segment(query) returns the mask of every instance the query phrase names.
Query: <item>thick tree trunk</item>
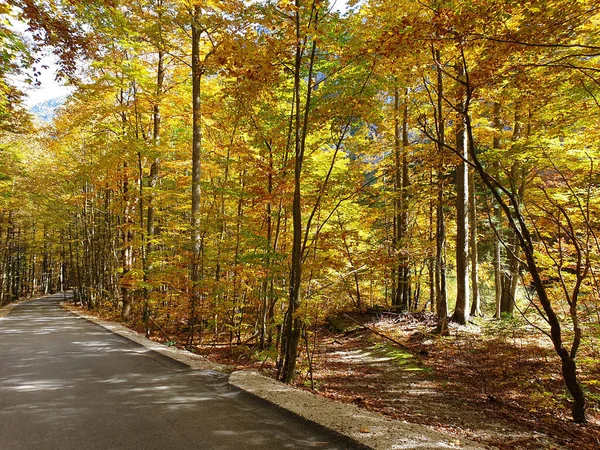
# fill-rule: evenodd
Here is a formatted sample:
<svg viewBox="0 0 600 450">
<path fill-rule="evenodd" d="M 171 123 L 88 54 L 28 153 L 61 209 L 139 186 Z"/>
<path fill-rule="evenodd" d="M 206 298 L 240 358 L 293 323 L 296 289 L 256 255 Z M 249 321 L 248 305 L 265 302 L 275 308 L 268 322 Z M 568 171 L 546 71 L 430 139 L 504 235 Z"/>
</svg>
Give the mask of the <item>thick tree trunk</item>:
<svg viewBox="0 0 600 450">
<path fill-rule="evenodd" d="M 518 260 L 519 248 L 519 244 L 517 236 L 513 230 L 509 229 L 507 233 L 506 242 L 507 248 L 507 270 L 503 273 L 502 288 L 501 312 L 511 316 L 513 315 L 519 278 L 519 268 L 520 264 Z M 525 178 L 523 173 L 523 169 L 520 164 L 513 164 L 510 171 L 510 182 L 516 198 L 520 201 L 523 200 L 525 185 Z M 523 128 L 522 117 L 520 111 L 521 107 L 519 101 L 515 106 L 514 126 L 512 140 L 513 146 L 522 138 Z"/>
<path fill-rule="evenodd" d="M 562 369 L 562 373 L 565 384 L 574 401 L 572 407 L 572 414 L 573 420 L 577 423 L 586 423 L 586 400 L 585 395 L 577 379 L 577 369 L 575 360 L 569 356 L 566 350 L 562 349 L 561 355 Z"/>
</svg>

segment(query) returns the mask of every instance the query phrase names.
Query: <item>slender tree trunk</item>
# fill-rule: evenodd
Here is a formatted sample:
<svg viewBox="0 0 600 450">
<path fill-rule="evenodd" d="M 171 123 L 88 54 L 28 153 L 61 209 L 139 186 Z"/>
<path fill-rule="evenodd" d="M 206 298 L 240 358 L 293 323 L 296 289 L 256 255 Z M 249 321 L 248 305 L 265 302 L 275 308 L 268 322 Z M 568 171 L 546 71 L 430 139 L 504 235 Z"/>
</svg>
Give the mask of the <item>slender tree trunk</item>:
<svg viewBox="0 0 600 450">
<path fill-rule="evenodd" d="M 132 268 L 132 232 L 131 228 L 132 222 L 132 213 L 130 204 L 129 167 L 127 159 L 123 164 L 122 201 L 123 206 L 122 225 L 122 247 L 121 251 L 122 265 L 122 278 L 125 278 Z M 128 321 L 131 316 L 133 298 L 131 290 L 125 282 L 120 285 L 122 305 L 121 316 L 121 321 Z M 121 114 L 121 136 L 124 141 L 127 136 L 127 116 L 125 112 L 125 93 L 121 87 L 119 100 L 122 109 Z M 89 253 L 94 253 L 92 246 L 92 241 L 90 238 Z M 92 275 L 89 265 L 87 270 L 84 270 L 84 274 Z M 90 297 L 90 306 L 94 306 L 93 293 Z M 88 282 L 88 286 L 93 287 L 91 278 Z M 85 224 L 85 228 L 91 231 L 91 228 Z M 88 257 L 86 261 L 92 260 Z M 88 196 L 86 195 L 86 203 Z"/>
<path fill-rule="evenodd" d="M 409 93 L 408 88 L 405 91 L 403 110 L 402 129 L 402 189 L 401 196 L 400 233 L 401 242 L 406 246 L 406 242 L 408 238 L 408 222 L 409 192 L 410 182 L 409 175 L 408 154 L 409 148 L 408 125 L 408 109 Z M 411 302 L 411 283 L 410 258 L 406 248 L 404 248 L 400 258 L 401 276 L 399 282 L 402 292 L 401 308 L 406 310 L 410 308 Z"/>
<path fill-rule="evenodd" d="M 2 269 L 0 275 L 0 307 L 5 305 L 5 294 L 4 289 L 6 284 L 7 268 L 6 260 L 7 256 L 8 241 L 9 237 L 8 233 L 9 227 L 8 221 L 5 228 L 0 229 L 0 238 L 2 237 L 2 233 L 5 229 L 6 233 L 6 239 L 3 246 L 0 248 L 2 252 L 1 253 L 0 260 Z M 4 225 L 4 212 L 2 212 L 2 225 Z M 10 212 L 9 215 L 10 218 Z"/>
<path fill-rule="evenodd" d="M 437 118 L 436 118 L 438 146 L 437 189 L 436 218 L 436 269 L 435 273 L 436 283 L 436 306 L 438 319 L 441 321 L 440 331 L 444 332 L 448 315 L 446 271 L 446 229 L 444 209 L 444 188 L 445 120 L 443 110 L 443 74 L 441 66 L 441 58 L 439 50 L 434 50 L 434 57 L 437 69 Z"/>
<path fill-rule="evenodd" d="M 469 169 L 469 220 L 470 224 L 469 231 L 469 241 L 471 269 L 470 273 L 471 279 L 471 289 L 472 295 L 471 312 L 470 310 L 471 316 L 481 316 L 481 301 L 479 287 L 479 277 L 478 270 L 479 266 L 478 259 L 477 216 L 475 184 L 474 181 L 474 170 Z"/>
<path fill-rule="evenodd" d="M 457 228 L 456 243 L 456 267 L 457 285 L 456 306 L 451 320 L 463 324 L 468 323 L 470 310 L 469 305 L 469 278 L 468 261 L 469 251 L 468 238 L 469 234 L 468 211 L 469 194 L 468 179 L 468 165 L 466 161 L 468 158 L 468 153 L 467 132 L 465 124 L 465 118 L 466 110 L 464 89 L 460 89 L 459 103 L 460 107 L 456 137 L 456 148 L 462 159 L 456 168 L 457 173 L 456 184 L 457 199 L 456 202 L 456 224 Z M 460 81 L 464 76 L 464 71 L 459 69 L 458 78 Z"/>
<path fill-rule="evenodd" d="M 501 312 L 506 314 L 512 316 L 514 312 L 519 276 L 519 263 L 518 259 L 519 247 L 518 239 L 515 232 L 509 229 L 507 234 L 506 243 L 508 248 L 507 255 L 507 270 L 505 271 L 502 284 L 503 288 L 501 306 Z M 524 178 L 521 165 L 513 164 L 510 171 L 510 184 L 517 198 L 522 201 L 524 190 Z M 514 126 L 513 131 L 512 142 L 513 146 L 521 139 L 523 132 L 523 128 L 522 117 L 520 111 L 520 101 L 515 106 Z"/>
<path fill-rule="evenodd" d="M 502 211 L 499 205 L 496 204 L 494 208 L 495 220 L 495 225 L 496 235 L 494 241 L 494 263 L 495 285 L 495 318 L 500 319 L 502 311 L 503 274 L 502 253 L 503 220 Z M 493 140 L 493 147 L 496 151 L 501 148 L 501 144 L 500 133 L 502 132 L 501 109 L 501 104 L 495 101 L 493 112 L 493 124 L 495 132 Z"/>
<path fill-rule="evenodd" d="M 217 247 L 217 259 L 215 267 L 215 281 L 219 284 L 221 280 L 221 254 L 226 232 L 226 211 L 225 190 L 228 189 L 229 181 L 229 172 L 231 148 L 233 144 L 234 135 L 232 134 L 230 141 L 230 145 L 227 148 L 225 163 L 225 168 L 221 191 L 219 211 L 220 215 L 219 224 L 219 237 Z M 213 317 L 215 333 L 217 335 L 219 328 L 220 305 L 222 296 L 220 292 L 215 295 L 215 308 Z"/>
<path fill-rule="evenodd" d="M 126 276 L 132 268 L 131 259 L 131 239 L 129 199 L 129 181 L 127 173 L 128 166 L 125 162 L 124 167 L 123 196 L 124 207 L 123 214 L 122 249 L 123 276 Z M 121 320 L 127 321 L 131 318 L 132 300 L 133 302 L 131 290 L 126 285 L 122 285 L 121 289 L 122 305 Z"/>
<path fill-rule="evenodd" d="M 576 330 L 570 352 L 565 348 L 561 324 L 545 286 L 535 254 L 534 241 L 528 225 L 520 211 L 521 200 L 518 192 L 503 189 L 508 201 L 503 199 L 498 189 L 499 185 L 489 174 L 479 161 L 476 155 L 472 129 L 468 107 L 470 99 L 470 87 L 467 77 L 467 100 L 465 110 L 466 127 L 469 138 L 469 152 L 475 167 L 481 179 L 497 201 L 517 238 L 518 243 L 525 257 L 524 259 L 539 300 L 544 317 L 550 328 L 550 337 L 556 352 L 561 360 L 563 378 L 566 386 L 574 400 L 572 411 L 573 420 L 577 423 L 586 423 L 586 398 L 577 378 L 576 356 L 580 337 L 580 330 L 577 326 L 576 311 L 577 294 L 573 292 L 573 297 L 570 301 L 571 305 L 571 315 L 574 327 Z"/>
<path fill-rule="evenodd" d="M 402 247 L 404 243 L 402 240 L 403 234 L 401 229 L 402 203 L 401 197 L 402 193 L 402 176 L 401 165 L 402 153 L 401 140 L 402 132 L 400 116 L 400 96 L 396 77 L 394 80 L 394 195 L 393 199 L 394 213 L 394 232 L 393 241 L 394 247 L 392 251 L 396 254 L 396 261 L 393 273 L 393 288 L 392 307 L 402 309 L 402 296 L 403 292 L 402 279 L 402 265 L 401 260 Z"/>
<path fill-rule="evenodd" d="M 288 309 L 285 316 L 284 331 L 282 335 L 283 364 L 280 379 L 288 384 L 294 379 L 297 354 L 301 328 L 300 318 L 295 314 L 300 306 L 300 292 L 302 268 L 302 256 L 301 252 L 302 238 L 301 191 L 301 173 L 303 157 L 301 118 L 301 88 L 300 90 L 302 58 L 300 12 L 300 0 L 295 0 L 297 10 L 295 14 L 297 44 L 294 68 L 295 124 L 295 153 L 294 176 L 294 192 L 292 212 L 293 237 Z"/>
<path fill-rule="evenodd" d="M 275 308 L 277 301 L 277 297 L 275 294 L 275 281 L 272 276 L 269 283 L 269 307 L 267 315 L 268 322 L 269 324 L 267 328 L 267 346 L 273 346 L 273 337 L 275 314 Z M 278 206 L 277 216 L 272 247 L 273 254 L 279 251 L 279 239 L 286 222 L 284 217 L 282 228 L 282 217 L 284 216 L 283 202 L 282 204 L 281 200 Z M 275 347 L 278 347 L 279 343 L 275 343 Z M 287 156 L 284 161 L 287 162 Z M 271 260 L 271 268 L 273 263 Z"/>
<path fill-rule="evenodd" d="M 243 208 L 244 203 L 243 203 L 245 191 L 245 170 L 242 170 L 240 174 L 240 179 L 239 194 L 236 215 L 236 229 L 235 246 L 233 266 L 233 291 L 232 298 L 233 304 L 231 326 L 231 334 L 235 328 L 238 330 L 236 335 L 238 345 L 240 342 L 241 336 L 239 330 L 243 320 L 243 299 L 240 303 L 240 278 L 239 273 L 240 269 L 239 265 L 240 261 L 241 237 Z"/>
<path fill-rule="evenodd" d="M 149 189 L 146 226 L 146 246 L 143 271 L 145 285 L 143 290 L 144 304 L 144 314 L 145 333 L 148 337 L 150 333 L 149 322 L 150 317 L 149 290 L 147 286 L 149 281 L 149 273 L 152 269 L 149 259 L 152 258 L 152 253 L 154 249 L 155 223 L 155 195 L 154 191 L 158 182 L 160 166 L 160 160 L 157 155 L 151 164 L 148 185 Z M 161 120 L 160 99 L 162 95 L 165 72 L 164 63 L 164 53 L 160 49 L 158 53 L 156 95 L 152 116 L 153 120 L 153 145 L 156 152 L 160 145 L 161 133 Z"/>
<path fill-rule="evenodd" d="M 429 279 L 428 286 L 429 284 L 429 308 L 432 313 L 436 311 L 435 296 L 435 260 L 433 256 L 433 249 L 435 245 L 435 237 L 434 218 L 435 204 L 433 167 L 431 167 L 429 171 L 429 217 L 428 236 L 429 244 L 431 249 L 429 254 L 427 263 Z"/>
<path fill-rule="evenodd" d="M 160 101 L 163 91 L 163 87 L 165 74 L 164 61 L 164 52 L 159 49 L 158 54 L 157 73 L 156 96 L 155 103 L 153 107 L 153 145 L 157 151 L 161 142 L 161 110 Z M 154 203 L 155 197 L 153 189 L 157 186 L 160 168 L 160 161 L 159 157 L 155 157 L 151 165 L 150 172 L 150 177 L 148 185 L 150 189 L 147 212 L 147 240 L 148 238 L 147 251 L 148 256 L 153 250 L 153 239 L 155 232 L 155 216 L 156 212 Z"/>
<path fill-rule="evenodd" d="M 269 160 L 269 169 L 267 186 L 268 200 L 265 213 L 266 217 L 267 233 L 267 248 L 269 253 L 267 257 L 265 278 L 262 283 L 261 292 L 262 293 L 260 317 L 260 332 L 259 341 L 260 349 L 264 349 L 266 344 L 269 306 L 269 282 L 272 281 L 271 267 L 272 263 L 271 261 L 272 241 L 273 237 L 272 208 L 273 180 L 273 171 L 274 167 L 273 160 L 273 152 L 271 144 L 268 142 Z"/>
<path fill-rule="evenodd" d="M 448 316 L 446 261 L 446 228 L 444 208 L 445 203 L 444 198 L 444 180 L 443 165 L 438 166 L 437 185 L 436 224 L 436 268 L 435 272 L 436 284 L 436 306 L 438 319 L 442 321 L 446 321 Z"/>
<path fill-rule="evenodd" d="M 14 222 L 12 220 L 12 211 L 9 215 L 9 223 L 7 231 L 6 246 L 6 257 L 5 264 L 6 282 L 5 286 L 6 286 L 5 296 L 7 304 L 13 301 L 12 295 L 13 273 L 13 250 L 14 246 L 15 226 Z"/>
<path fill-rule="evenodd" d="M 394 197 L 395 223 L 395 251 L 397 255 L 397 265 L 395 270 L 396 278 L 392 305 L 400 310 L 405 311 L 409 309 L 410 301 L 410 263 L 406 247 L 406 240 L 408 216 L 407 210 L 408 206 L 408 194 L 409 182 L 407 153 L 409 144 L 408 137 L 408 89 L 404 96 L 404 103 L 402 107 L 402 119 L 400 119 L 401 110 L 400 105 L 400 95 L 396 80 L 395 79 L 394 98 L 394 124 L 395 132 L 394 145 L 395 167 L 395 193 Z"/>
<path fill-rule="evenodd" d="M 200 58 L 200 41 L 202 30 L 199 22 L 201 17 L 201 8 L 198 4 L 194 9 L 192 20 L 192 68 L 193 128 L 192 154 L 191 221 L 191 237 L 192 251 L 191 274 L 191 292 L 189 326 L 189 343 L 193 345 L 196 322 L 196 317 L 200 296 L 200 262 L 202 250 L 201 227 L 201 213 L 200 209 L 201 195 L 201 161 L 202 139 L 201 110 L 201 82 L 204 68 L 202 66 Z"/>
<path fill-rule="evenodd" d="M 358 310 L 362 310 L 363 308 L 362 300 L 361 296 L 358 272 L 357 271 L 358 267 L 356 267 L 354 260 L 346 235 L 346 231 L 340 215 L 338 210 L 337 215 L 338 222 L 340 229 L 340 233 L 346 254 L 350 263 L 350 267 L 352 271 L 354 282 L 355 294 L 352 293 L 352 291 L 345 281 L 344 277 L 344 283 L 347 288 L 350 297 L 355 306 Z M 312 259 L 316 259 L 316 250 L 315 253 L 315 257 Z"/>
<path fill-rule="evenodd" d="M 312 93 L 313 89 L 312 80 L 314 63 L 316 52 L 316 38 L 312 37 L 308 75 L 308 83 L 303 117 L 301 106 L 301 91 L 303 50 L 304 46 L 302 37 L 301 16 L 301 0 L 295 0 L 296 9 L 295 14 L 296 51 L 294 67 L 295 131 L 294 143 L 295 151 L 294 178 L 294 193 L 292 211 L 293 236 L 288 308 L 285 316 L 282 337 L 282 345 L 283 363 L 280 368 L 279 378 L 286 383 L 292 382 L 295 377 L 295 371 L 298 348 L 302 327 L 302 320 L 297 314 L 300 304 L 300 294 L 302 270 L 302 221 L 301 198 L 301 177 L 311 104 Z M 312 25 L 316 30 L 318 20 L 318 13 L 315 2 L 313 5 L 314 21 Z"/>
</svg>

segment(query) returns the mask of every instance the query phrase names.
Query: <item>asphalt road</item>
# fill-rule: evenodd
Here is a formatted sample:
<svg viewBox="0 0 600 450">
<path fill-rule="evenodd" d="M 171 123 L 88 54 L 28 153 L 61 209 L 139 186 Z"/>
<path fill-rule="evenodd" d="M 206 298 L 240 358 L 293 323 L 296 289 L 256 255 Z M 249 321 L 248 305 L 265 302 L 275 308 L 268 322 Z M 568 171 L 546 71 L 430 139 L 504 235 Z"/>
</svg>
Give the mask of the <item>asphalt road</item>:
<svg viewBox="0 0 600 450">
<path fill-rule="evenodd" d="M 151 351 L 64 310 L 58 305 L 61 295 L 19 304 L 7 317 L 0 319 L 0 450 L 41 449 L 47 450 L 140 449 L 174 450 L 185 449 L 262 449 L 350 449 L 359 447 L 343 437 L 271 405 L 228 384 L 226 375 L 216 372 L 190 370 L 187 366 Z"/>
</svg>

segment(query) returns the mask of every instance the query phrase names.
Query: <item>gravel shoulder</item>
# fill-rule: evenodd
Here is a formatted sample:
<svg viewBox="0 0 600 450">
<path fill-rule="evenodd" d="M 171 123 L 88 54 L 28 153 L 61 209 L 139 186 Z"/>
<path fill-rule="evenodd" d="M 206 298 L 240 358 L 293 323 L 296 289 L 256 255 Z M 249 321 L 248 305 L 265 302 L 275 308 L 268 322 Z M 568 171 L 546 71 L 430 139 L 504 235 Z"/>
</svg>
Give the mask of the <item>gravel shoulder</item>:
<svg viewBox="0 0 600 450">
<path fill-rule="evenodd" d="M 228 380 L 230 384 L 313 422 L 326 427 L 351 438 L 363 445 L 376 450 L 410 449 L 414 450 L 437 449 L 457 449 L 476 450 L 489 448 L 468 440 L 444 434 L 422 425 L 389 419 L 382 415 L 359 408 L 353 405 L 337 402 L 279 382 L 252 370 L 233 371 L 233 367 L 221 364 L 216 364 L 203 357 L 184 350 L 159 344 L 120 324 L 100 319 L 62 301 L 61 306 L 76 315 L 97 324 L 114 333 L 131 340 L 149 349 L 187 365 L 194 370 L 212 370 L 231 374 Z"/>
</svg>

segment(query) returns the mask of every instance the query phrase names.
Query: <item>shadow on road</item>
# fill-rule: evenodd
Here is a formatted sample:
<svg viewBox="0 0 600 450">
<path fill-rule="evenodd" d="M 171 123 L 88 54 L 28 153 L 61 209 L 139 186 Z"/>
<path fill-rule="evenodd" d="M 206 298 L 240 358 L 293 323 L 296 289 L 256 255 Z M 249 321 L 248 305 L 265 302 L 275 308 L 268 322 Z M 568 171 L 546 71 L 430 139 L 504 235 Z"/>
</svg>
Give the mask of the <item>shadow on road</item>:
<svg viewBox="0 0 600 450">
<path fill-rule="evenodd" d="M 18 306 L 0 322 L 0 449 L 183 449 L 187 448 L 216 449 L 307 449 L 312 448 L 335 449 L 360 448 L 350 441 L 242 392 L 228 384 L 226 375 L 212 371 L 192 371 L 182 364 L 145 348 L 65 311 L 57 305 L 63 295 L 29 301 Z"/>
</svg>

